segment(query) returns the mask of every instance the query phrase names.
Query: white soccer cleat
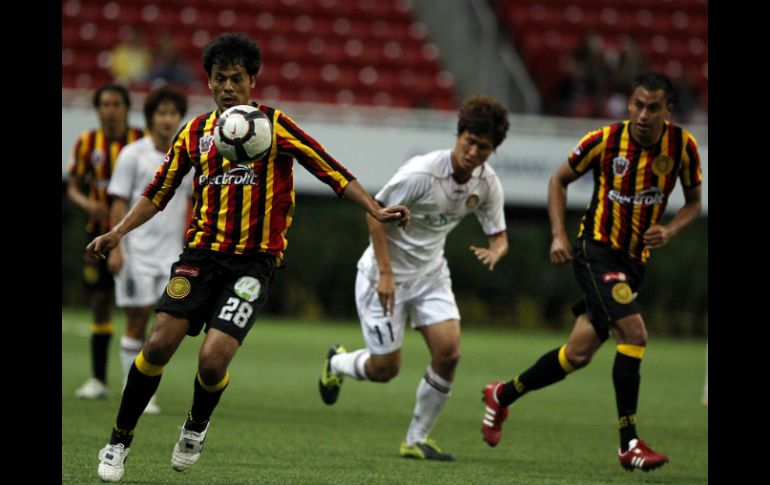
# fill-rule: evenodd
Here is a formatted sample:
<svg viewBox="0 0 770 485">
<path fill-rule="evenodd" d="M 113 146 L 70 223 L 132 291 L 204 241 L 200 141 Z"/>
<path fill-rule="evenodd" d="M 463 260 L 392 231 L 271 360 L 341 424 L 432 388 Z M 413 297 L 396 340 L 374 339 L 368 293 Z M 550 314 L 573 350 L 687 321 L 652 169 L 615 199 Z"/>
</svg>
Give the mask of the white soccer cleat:
<svg viewBox="0 0 770 485">
<path fill-rule="evenodd" d="M 157 403 L 155 395 L 153 395 L 145 408 L 143 412 L 143 414 L 160 414 L 161 410 Z"/>
<path fill-rule="evenodd" d="M 107 386 L 99 380 L 95 378 L 89 378 L 82 386 L 75 391 L 75 396 L 84 399 L 104 399 L 108 397 L 109 392 Z"/>
<path fill-rule="evenodd" d="M 130 448 L 125 448 L 123 444 L 119 443 L 114 445 L 108 444 L 100 451 L 98 456 L 100 461 L 98 468 L 98 474 L 101 480 L 105 482 L 117 482 L 122 479 L 124 472 L 124 463 L 129 453 Z"/>
<path fill-rule="evenodd" d="M 199 458 L 208 428 L 208 422 L 206 428 L 200 433 L 189 430 L 183 426 L 181 429 L 180 437 L 173 450 L 172 454 L 171 465 L 174 470 L 181 472 L 191 467 Z"/>
</svg>

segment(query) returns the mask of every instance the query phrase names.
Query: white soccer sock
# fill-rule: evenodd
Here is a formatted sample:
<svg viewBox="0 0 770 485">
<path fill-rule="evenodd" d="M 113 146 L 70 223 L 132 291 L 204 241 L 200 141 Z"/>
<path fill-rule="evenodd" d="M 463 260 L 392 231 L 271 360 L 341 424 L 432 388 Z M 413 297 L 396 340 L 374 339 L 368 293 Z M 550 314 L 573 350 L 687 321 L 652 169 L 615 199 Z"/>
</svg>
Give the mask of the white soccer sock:
<svg viewBox="0 0 770 485">
<path fill-rule="evenodd" d="M 444 405 L 450 396 L 451 392 L 452 383 L 439 376 L 428 364 L 427 370 L 420 382 L 417 388 L 416 395 L 416 404 L 414 410 L 413 417 L 407 432 L 406 439 L 406 443 L 410 445 L 427 438 L 434 425 L 436 420 Z"/>
<path fill-rule="evenodd" d="M 338 354 L 332 357 L 331 362 L 331 371 L 335 374 L 347 376 L 357 380 L 368 380 L 365 370 L 365 364 L 371 354 L 365 349 L 360 349 L 355 351 Z"/>
<path fill-rule="evenodd" d="M 138 339 L 130 338 L 123 334 L 120 341 L 120 356 L 125 378 L 127 378 L 130 368 L 143 346 L 143 341 Z"/>
</svg>

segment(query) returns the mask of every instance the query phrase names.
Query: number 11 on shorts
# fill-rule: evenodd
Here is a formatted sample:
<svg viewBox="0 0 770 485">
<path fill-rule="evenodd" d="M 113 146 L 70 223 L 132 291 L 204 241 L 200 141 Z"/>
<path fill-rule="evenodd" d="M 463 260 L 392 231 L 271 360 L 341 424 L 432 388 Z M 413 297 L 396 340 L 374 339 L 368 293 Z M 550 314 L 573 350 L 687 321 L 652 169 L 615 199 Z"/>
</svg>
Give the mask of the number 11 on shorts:
<svg viewBox="0 0 770 485">
<path fill-rule="evenodd" d="M 374 327 L 376 332 L 377 333 L 380 345 L 384 344 L 383 343 L 383 339 L 382 334 L 380 330 L 379 325 L 375 325 Z M 392 343 L 394 340 L 394 336 L 392 328 L 391 322 L 387 322 L 386 325 L 387 325 L 391 341 Z"/>
</svg>

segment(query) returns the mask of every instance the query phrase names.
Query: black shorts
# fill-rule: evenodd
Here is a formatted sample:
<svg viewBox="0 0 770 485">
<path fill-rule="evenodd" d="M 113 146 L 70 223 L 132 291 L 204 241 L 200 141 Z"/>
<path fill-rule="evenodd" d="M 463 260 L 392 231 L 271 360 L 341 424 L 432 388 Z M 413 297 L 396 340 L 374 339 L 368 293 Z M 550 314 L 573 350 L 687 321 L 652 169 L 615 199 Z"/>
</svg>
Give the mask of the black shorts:
<svg viewBox="0 0 770 485">
<path fill-rule="evenodd" d="M 574 305 L 571 312 L 576 316 L 586 313 L 600 338 L 604 340 L 608 339 L 610 324 L 624 317 L 639 313 L 636 298 L 644 277 L 645 265 L 628 257 L 622 252 L 597 241 L 578 239 L 573 247 L 574 253 L 573 267 L 576 278 L 586 298 Z"/>
<path fill-rule="evenodd" d="M 85 287 L 90 291 L 113 291 L 115 285 L 113 276 L 109 271 L 107 267 L 107 261 L 106 257 L 109 253 L 105 253 L 105 258 L 94 261 L 84 261 L 82 276 Z M 95 231 L 88 232 L 88 243 L 101 234 Z"/>
<path fill-rule="evenodd" d="M 156 311 L 162 311 L 188 319 L 190 324 L 187 335 L 197 336 L 203 328 L 215 328 L 235 338 L 241 344 L 256 319 L 260 309 L 265 305 L 272 282 L 277 259 L 273 255 L 262 253 L 243 255 L 225 254 L 189 248 L 183 251 L 178 261 L 172 265 L 169 282 L 156 307 Z"/>
</svg>

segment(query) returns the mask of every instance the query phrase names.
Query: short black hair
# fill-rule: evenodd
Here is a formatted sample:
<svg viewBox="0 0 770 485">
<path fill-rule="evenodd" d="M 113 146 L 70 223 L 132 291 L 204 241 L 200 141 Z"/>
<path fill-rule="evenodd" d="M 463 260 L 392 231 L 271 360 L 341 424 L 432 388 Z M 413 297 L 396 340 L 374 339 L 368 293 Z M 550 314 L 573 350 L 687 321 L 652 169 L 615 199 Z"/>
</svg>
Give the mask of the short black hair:
<svg viewBox="0 0 770 485">
<path fill-rule="evenodd" d="M 477 94 L 466 99 L 460 109 L 457 127 L 457 133 L 458 135 L 466 131 L 475 135 L 482 135 L 491 134 L 495 149 L 502 143 L 506 136 L 509 127 L 508 110 L 502 103 L 491 97 Z"/>
<path fill-rule="evenodd" d="M 150 92 L 146 97 L 143 110 L 147 128 L 152 129 L 152 119 L 155 112 L 161 103 L 168 101 L 172 102 L 182 118 L 186 114 L 187 108 L 187 97 L 178 90 L 169 86 L 163 86 Z"/>
<path fill-rule="evenodd" d="M 657 72 L 645 72 L 637 76 L 632 83 L 632 92 L 638 87 L 641 87 L 648 91 L 652 91 L 663 90 L 666 98 L 666 103 L 669 104 L 673 103 L 674 99 L 674 86 L 670 79 L 666 76 Z"/>
<path fill-rule="evenodd" d="M 101 86 L 94 92 L 93 99 L 93 106 L 98 109 L 102 93 L 109 91 L 116 92 L 122 97 L 125 104 L 127 108 L 130 108 L 130 97 L 127 88 L 121 85 L 115 84 L 106 84 Z"/>
<path fill-rule="evenodd" d="M 205 47 L 202 54 L 203 66 L 207 74 L 211 76 L 212 68 L 215 64 L 224 67 L 239 65 L 243 65 L 246 71 L 250 76 L 258 73 L 261 66 L 261 50 L 257 42 L 240 33 L 226 33 L 218 36 L 208 43 Z"/>
</svg>

